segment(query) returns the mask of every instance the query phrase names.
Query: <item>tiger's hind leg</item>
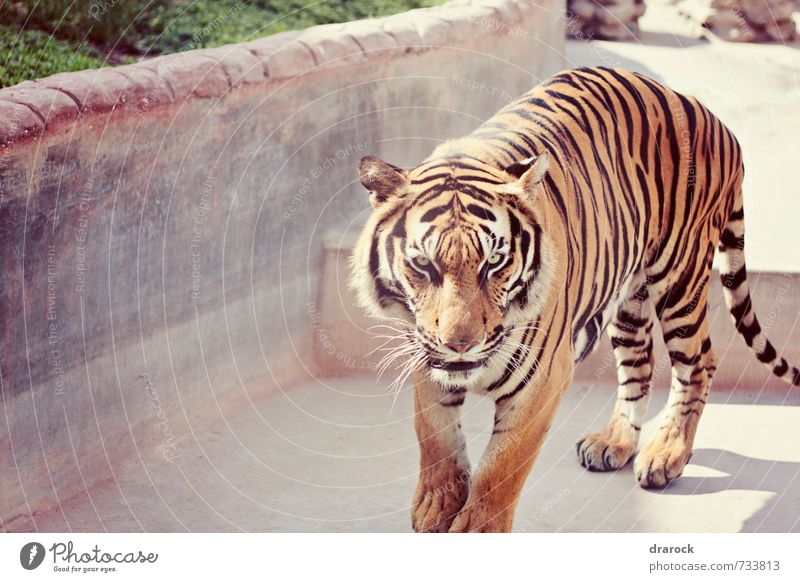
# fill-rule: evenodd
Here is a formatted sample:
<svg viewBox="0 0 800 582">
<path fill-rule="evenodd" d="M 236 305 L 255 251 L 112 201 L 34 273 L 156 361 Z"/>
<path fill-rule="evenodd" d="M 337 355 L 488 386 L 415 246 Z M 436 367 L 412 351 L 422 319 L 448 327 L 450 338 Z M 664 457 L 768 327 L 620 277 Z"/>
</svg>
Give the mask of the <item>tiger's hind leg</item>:
<svg viewBox="0 0 800 582">
<path fill-rule="evenodd" d="M 653 372 L 652 311 L 648 298 L 648 287 L 640 281 L 635 287 L 634 293 L 622 303 L 607 329 L 616 362 L 619 386 L 614 411 L 608 424 L 602 431 L 585 436 L 576 445 L 578 457 L 581 464 L 591 471 L 609 471 L 619 469 L 627 464 L 633 456 L 637 446 L 641 428 L 647 411 Z"/>
<path fill-rule="evenodd" d="M 694 438 L 709 392 L 713 375 L 716 369 L 716 360 L 708 334 L 707 309 L 708 282 L 710 278 L 713 247 L 709 247 L 705 262 L 701 260 L 694 270 L 689 270 L 668 287 L 656 304 L 656 310 L 668 351 L 672 367 L 671 389 L 666 407 L 662 414 L 656 436 L 641 449 L 634 462 L 634 473 L 640 485 L 645 488 L 663 488 L 672 480 L 681 475 L 691 455 Z"/>
</svg>

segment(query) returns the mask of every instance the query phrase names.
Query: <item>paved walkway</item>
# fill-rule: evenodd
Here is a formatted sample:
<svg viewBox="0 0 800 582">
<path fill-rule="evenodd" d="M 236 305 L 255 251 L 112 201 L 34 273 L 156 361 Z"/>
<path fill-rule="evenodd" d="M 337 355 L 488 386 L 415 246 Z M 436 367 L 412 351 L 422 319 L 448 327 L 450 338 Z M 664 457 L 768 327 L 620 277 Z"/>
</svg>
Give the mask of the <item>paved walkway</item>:
<svg viewBox="0 0 800 582">
<path fill-rule="evenodd" d="M 178 445 L 180 456 L 173 465 L 157 458 L 122 470 L 117 483 L 106 482 L 64 505 L 67 521 L 59 510 L 37 516 L 36 526 L 43 531 L 185 531 L 409 531 L 409 505 L 416 478 L 417 451 L 410 412 L 412 408 L 410 390 L 403 391 L 392 408 L 393 397 L 371 378 L 314 381 L 283 394 L 278 393 L 217 418 L 212 424 L 194 427 L 197 440 L 188 433 Z M 515 527 L 519 531 L 680 531 L 685 532 L 800 531 L 800 393 L 780 407 L 786 396 L 772 392 L 759 395 L 740 390 L 714 393 L 700 427 L 694 456 L 683 477 L 661 492 L 644 491 L 636 485 L 630 466 L 614 474 L 590 473 L 578 465 L 573 444 L 588 429 L 599 430 L 609 416 L 615 392 L 612 386 L 576 385 L 569 391 L 519 505 Z M 491 402 L 472 396 L 466 402 L 464 423 L 474 464 L 491 431 Z M 655 394 L 651 417 L 665 401 L 666 389 Z M 645 438 L 655 423 L 652 419 L 645 427 Z M 14 530 L 32 526 L 14 522 Z"/>
</svg>

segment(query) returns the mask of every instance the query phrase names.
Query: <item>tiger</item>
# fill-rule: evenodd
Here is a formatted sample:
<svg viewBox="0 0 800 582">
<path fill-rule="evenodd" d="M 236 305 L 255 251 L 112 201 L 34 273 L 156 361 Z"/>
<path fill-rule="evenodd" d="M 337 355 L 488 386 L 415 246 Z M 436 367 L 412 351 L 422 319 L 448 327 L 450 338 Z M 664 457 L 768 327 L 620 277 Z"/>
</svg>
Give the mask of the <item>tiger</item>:
<svg viewBox="0 0 800 582">
<path fill-rule="evenodd" d="M 738 330 L 755 356 L 782 380 L 800 386 L 800 371 L 779 355 L 760 327 L 751 301 L 744 259 L 743 153 L 733 133 L 694 97 L 683 95 L 646 76 L 618 68 L 586 67 L 559 72 L 513 101 L 465 137 L 444 141 L 418 166 L 405 170 L 368 154 L 358 164 L 358 178 L 368 192 L 372 210 L 353 249 L 351 283 L 360 306 L 398 332 L 408 355 L 414 395 L 414 425 L 420 450 L 419 479 L 411 504 L 411 525 L 416 532 L 504 532 L 512 530 L 515 507 L 577 364 L 592 351 L 604 331 L 609 336 L 618 374 L 618 395 L 608 426 L 577 441 L 578 462 L 590 471 L 615 471 L 633 461 L 633 473 L 641 488 L 663 488 L 683 473 L 718 363 L 708 333 L 707 299 L 715 251 L 719 252 L 724 298 Z M 468 391 L 494 399 L 495 411 L 490 441 L 473 472 L 467 454 L 459 413 Z M 670 393 L 655 436 L 636 452 L 654 380 L 653 329 L 657 318 L 671 363 Z"/>
</svg>

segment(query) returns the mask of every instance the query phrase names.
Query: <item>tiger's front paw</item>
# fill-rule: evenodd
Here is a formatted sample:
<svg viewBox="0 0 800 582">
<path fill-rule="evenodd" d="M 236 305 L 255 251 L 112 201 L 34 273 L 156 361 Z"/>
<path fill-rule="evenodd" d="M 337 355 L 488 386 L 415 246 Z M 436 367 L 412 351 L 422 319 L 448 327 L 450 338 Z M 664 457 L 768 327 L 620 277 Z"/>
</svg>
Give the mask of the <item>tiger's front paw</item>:
<svg viewBox="0 0 800 582">
<path fill-rule="evenodd" d="M 513 509 L 494 505 L 496 504 L 479 501 L 467 503 L 459 513 L 449 530 L 452 533 L 490 533 L 511 532 L 513 518 Z"/>
<path fill-rule="evenodd" d="M 579 461 L 581 465 L 591 471 L 614 471 L 623 467 L 632 459 L 637 443 L 635 439 L 617 436 L 608 430 L 587 435 L 576 443 L 576 449 Z"/>
<path fill-rule="evenodd" d="M 681 475 L 691 456 L 691 445 L 679 436 L 670 438 L 663 438 L 659 436 L 645 446 L 637 456 L 634 462 L 634 473 L 641 487 L 660 489 L 665 487 L 674 479 Z"/>
<path fill-rule="evenodd" d="M 443 462 L 438 466 L 425 469 L 421 473 L 412 505 L 412 526 L 415 532 L 424 532 L 437 533 L 447 532 L 459 511 L 464 505 L 468 497 L 470 480 L 469 469 L 465 469 L 454 463 Z"/>
</svg>

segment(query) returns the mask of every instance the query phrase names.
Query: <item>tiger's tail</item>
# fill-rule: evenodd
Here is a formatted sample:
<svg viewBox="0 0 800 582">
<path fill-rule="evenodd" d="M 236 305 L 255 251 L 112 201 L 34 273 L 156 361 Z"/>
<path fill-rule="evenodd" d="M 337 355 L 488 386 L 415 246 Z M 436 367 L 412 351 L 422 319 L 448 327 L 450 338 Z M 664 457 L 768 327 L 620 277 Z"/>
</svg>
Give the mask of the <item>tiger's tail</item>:
<svg viewBox="0 0 800 582">
<path fill-rule="evenodd" d="M 737 202 L 738 208 L 732 211 L 721 236 L 719 247 L 721 261 L 720 270 L 724 298 L 738 331 L 758 360 L 770 368 L 773 374 L 790 384 L 800 387 L 800 371 L 797 367 L 789 365 L 785 358 L 781 357 L 762 329 L 754 311 L 747 278 L 744 253 L 744 215 L 741 199 Z"/>
</svg>

